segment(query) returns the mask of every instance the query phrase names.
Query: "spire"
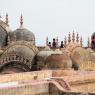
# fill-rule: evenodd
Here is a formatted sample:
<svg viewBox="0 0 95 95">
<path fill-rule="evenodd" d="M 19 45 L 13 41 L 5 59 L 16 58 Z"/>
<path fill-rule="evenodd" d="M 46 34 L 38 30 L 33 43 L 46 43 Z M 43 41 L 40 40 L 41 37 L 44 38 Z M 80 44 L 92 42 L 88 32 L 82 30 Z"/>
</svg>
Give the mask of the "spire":
<svg viewBox="0 0 95 95">
<path fill-rule="evenodd" d="M 75 34 L 73 29 L 72 40 L 72 42 L 75 42 Z"/>
<path fill-rule="evenodd" d="M 68 43 L 72 42 L 71 41 L 71 35 L 69 31 L 68 38 Z"/>
<path fill-rule="evenodd" d="M 56 45 L 58 48 L 58 42 L 59 44 L 58 40 L 59 41 L 58 37 L 56 37 Z"/>
<path fill-rule="evenodd" d="M 76 42 L 79 43 L 79 36 L 78 31 L 76 37 Z"/>
<path fill-rule="evenodd" d="M 88 38 L 87 45 L 89 49 L 90 46 L 90 40 L 88 36 Z"/>
<path fill-rule="evenodd" d="M 20 28 L 23 28 L 23 17 L 21 13 L 20 22 Z"/>
<path fill-rule="evenodd" d="M 8 22 L 9 24 L 8 17 L 8 13 L 6 13 L 6 19 L 5 23 L 8 25 L 9 25 Z"/>
<path fill-rule="evenodd" d="M 64 45 L 66 48 L 67 43 L 67 39 L 65 35 L 64 41 Z"/>
<path fill-rule="evenodd" d="M 80 40 L 80 44 L 82 48 L 83 45 L 83 40 L 81 35 Z"/>
<path fill-rule="evenodd" d="M 46 38 L 46 46 L 48 46 L 48 35 Z"/>
</svg>

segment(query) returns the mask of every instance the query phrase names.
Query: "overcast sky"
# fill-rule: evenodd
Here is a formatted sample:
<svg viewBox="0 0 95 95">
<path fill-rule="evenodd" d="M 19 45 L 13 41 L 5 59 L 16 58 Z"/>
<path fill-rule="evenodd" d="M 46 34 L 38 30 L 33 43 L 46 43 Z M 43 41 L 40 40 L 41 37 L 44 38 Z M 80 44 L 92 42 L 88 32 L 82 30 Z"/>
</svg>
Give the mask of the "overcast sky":
<svg viewBox="0 0 95 95">
<path fill-rule="evenodd" d="M 65 35 L 67 36 L 69 32 L 72 32 L 74 28 L 75 32 L 79 32 L 80 36 L 82 35 L 83 37 L 84 43 L 86 44 L 88 36 L 89 38 L 94 31 L 95 33 L 95 0 L 0 0 L 0 13 L 4 20 L 4 18 L 6 13 L 10 14 L 9 15 L 9 19 L 10 27 L 14 30 L 19 27 L 19 18 L 21 13 L 23 14 L 24 20 L 24 27 L 30 30 L 35 34 L 36 38 L 37 45 L 44 45 L 45 43 L 46 36 L 48 36 L 50 41 L 51 41 L 53 37 L 57 37 L 58 36 L 60 41 L 63 40 Z"/>
</svg>

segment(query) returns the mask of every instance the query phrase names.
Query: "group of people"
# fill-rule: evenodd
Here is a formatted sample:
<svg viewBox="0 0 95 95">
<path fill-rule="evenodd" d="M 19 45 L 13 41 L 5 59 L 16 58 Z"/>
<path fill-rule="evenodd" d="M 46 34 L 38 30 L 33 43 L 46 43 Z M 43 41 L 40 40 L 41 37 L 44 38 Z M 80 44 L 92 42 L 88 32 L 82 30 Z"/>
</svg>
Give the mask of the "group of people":
<svg viewBox="0 0 95 95">
<path fill-rule="evenodd" d="M 53 38 L 53 42 L 51 43 L 50 41 L 48 44 L 49 47 L 55 49 L 61 47 L 59 48 L 64 48 L 64 45 L 62 40 L 60 46 L 58 46 L 58 42 L 56 42 L 55 38 Z"/>
</svg>

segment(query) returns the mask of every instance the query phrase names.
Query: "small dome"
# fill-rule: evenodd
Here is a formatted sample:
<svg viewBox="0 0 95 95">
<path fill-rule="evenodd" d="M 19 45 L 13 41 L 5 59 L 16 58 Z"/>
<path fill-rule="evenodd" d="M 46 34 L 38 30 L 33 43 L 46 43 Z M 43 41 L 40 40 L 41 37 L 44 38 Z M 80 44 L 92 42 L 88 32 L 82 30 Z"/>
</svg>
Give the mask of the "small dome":
<svg viewBox="0 0 95 95">
<path fill-rule="evenodd" d="M 36 56 L 37 69 L 39 70 L 43 68 L 45 65 L 45 60 L 48 59 L 46 58 L 52 54 L 54 54 L 54 51 L 45 49 L 44 50 L 39 52 Z"/>
<path fill-rule="evenodd" d="M 47 57 L 51 55 L 52 54 L 54 54 L 54 51 L 40 51 L 37 55 L 37 59 L 40 60 L 41 60 L 45 61 Z"/>
<path fill-rule="evenodd" d="M 91 59 L 89 59 L 90 56 L 89 52 L 85 49 L 81 47 L 78 47 L 74 49 L 71 53 L 71 58 L 73 62 L 73 68 L 77 70 L 79 69 L 83 69 L 85 67 L 84 63 L 89 63 L 87 62 Z M 77 66 L 77 67 L 76 68 L 76 66 Z"/>
<path fill-rule="evenodd" d="M 30 41 L 35 42 L 35 38 L 34 34 L 30 31 L 24 28 L 20 29 L 21 28 L 17 29 L 14 31 L 14 35 L 16 39 L 14 40 L 18 41 L 22 40 L 26 41 Z"/>
<path fill-rule="evenodd" d="M 27 29 L 25 28 L 19 28 L 15 30 L 16 31 L 11 32 L 8 34 L 10 38 L 10 41 L 31 41 L 34 45 L 35 43 L 35 37 L 33 33 Z"/>
<path fill-rule="evenodd" d="M 46 66 L 44 66 L 48 69 L 63 69 L 61 70 L 65 69 L 69 69 L 72 68 L 72 62 L 70 58 L 67 54 L 54 54 L 50 55 L 46 60 L 46 64 L 45 62 Z"/>
<path fill-rule="evenodd" d="M 21 14 L 20 23 L 20 27 L 15 30 L 14 31 L 9 33 L 10 41 L 31 41 L 34 45 L 35 43 L 35 37 L 33 33 L 27 29 L 23 27 L 23 18 Z"/>
</svg>

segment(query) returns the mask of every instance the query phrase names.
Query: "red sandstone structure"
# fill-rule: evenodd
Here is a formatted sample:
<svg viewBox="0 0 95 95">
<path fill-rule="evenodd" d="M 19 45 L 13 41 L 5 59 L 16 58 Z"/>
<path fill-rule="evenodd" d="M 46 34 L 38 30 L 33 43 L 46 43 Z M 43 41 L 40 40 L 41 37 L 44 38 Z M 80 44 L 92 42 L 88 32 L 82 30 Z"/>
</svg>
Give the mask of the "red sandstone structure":
<svg viewBox="0 0 95 95">
<path fill-rule="evenodd" d="M 59 42 L 58 37 L 55 39 L 53 39 L 53 43 L 48 42 L 48 38 L 47 36 L 46 42 L 46 46 L 44 47 L 37 47 L 35 43 L 35 37 L 33 33 L 29 30 L 23 27 L 23 17 L 21 14 L 20 23 L 20 27 L 13 31 L 11 30 L 9 25 L 8 22 L 8 14 L 6 14 L 6 22 L 0 20 L 0 95 L 83 95 L 81 94 L 86 95 L 91 94 L 95 95 L 95 64 L 94 39 L 95 33 L 93 33 L 91 40 L 91 44 L 89 38 L 88 41 L 88 47 L 86 48 L 83 47 L 83 40 L 81 36 L 80 38 L 78 32 L 75 36 L 75 32 L 73 30 L 73 34 L 69 33 L 68 35 L 68 39 L 65 37 L 64 41 L 61 42 L 61 46 L 59 46 Z"/>
</svg>

